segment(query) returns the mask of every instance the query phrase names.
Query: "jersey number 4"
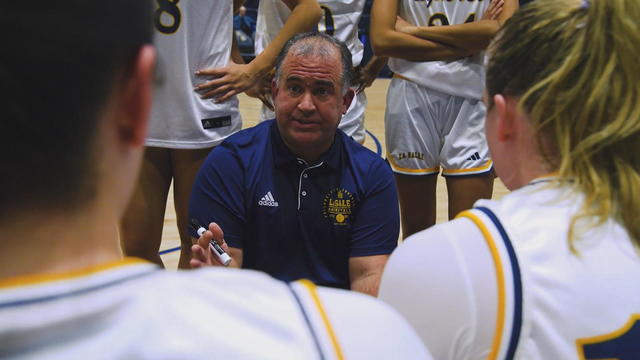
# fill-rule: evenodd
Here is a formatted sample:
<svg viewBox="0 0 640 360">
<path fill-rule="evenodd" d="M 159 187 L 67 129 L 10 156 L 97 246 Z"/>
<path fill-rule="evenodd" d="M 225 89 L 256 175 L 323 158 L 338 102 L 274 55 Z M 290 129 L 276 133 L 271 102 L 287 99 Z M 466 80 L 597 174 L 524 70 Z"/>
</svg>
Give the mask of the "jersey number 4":
<svg viewBox="0 0 640 360">
<path fill-rule="evenodd" d="M 443 26 L 450 25 L 449 19 L 447 18 L 446 14 L 442 13 L 436 13 L 432 15 L 431 15 L 428 21 L 428 26 L 432 26 L 441 25 Z M 475 19 L 475 13 L 470 13 L 464 23 L 469 23 L 474 21 Z"/>
<path fill-rule="evenodd" d="M 634 314 L 631 318 L 622 328 L 611 333 L 591 338 L 579 339 L 576 343 L 580 359 L 608 359 L 631 360 L 637 359 L 640 354 L 640 314 Z"/>
<path fill-rule="evenodd" d="M 156 0 L 157 6 L 154 15 L 154 24 L 156 29 L 163 34 L 174 34 L 178 29 L 181 22 L 181 13 L 177 3 L 181 0 Z"/>
</svg>

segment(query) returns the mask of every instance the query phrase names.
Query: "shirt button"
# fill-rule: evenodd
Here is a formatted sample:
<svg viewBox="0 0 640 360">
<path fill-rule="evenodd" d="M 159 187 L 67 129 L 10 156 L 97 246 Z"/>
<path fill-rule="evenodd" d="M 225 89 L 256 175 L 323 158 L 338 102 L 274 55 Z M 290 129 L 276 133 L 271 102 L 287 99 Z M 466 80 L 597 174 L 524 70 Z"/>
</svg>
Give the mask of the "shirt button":
<svg viewBox="0 0 640 360">
<path fill-rule="evenodd" d="M 303 176 L 304 178 L 308 178 L 308 174 L 305 173 Z"/>
<path fill-rule="evenodd" d="M 307 192 L 303 190 L 302 193 L 301 191 L 302 196 L 306 196 L 307 194 Z"/>
</svg>

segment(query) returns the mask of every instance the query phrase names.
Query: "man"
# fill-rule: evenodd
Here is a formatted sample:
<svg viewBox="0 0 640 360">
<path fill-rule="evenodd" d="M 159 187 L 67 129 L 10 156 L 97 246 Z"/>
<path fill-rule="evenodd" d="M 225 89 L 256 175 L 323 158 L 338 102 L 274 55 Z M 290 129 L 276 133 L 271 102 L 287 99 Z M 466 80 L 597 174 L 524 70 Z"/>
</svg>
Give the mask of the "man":
<svg viewBox="0 0 640 360">
<path fill-rule="evenodd" d="M 288 280 L 307 278 L 318 284 L 355 290 L 376 295 L 380 276 L 389 253 L 396 247 L 399 229 L 397 197 L 390 168 L 380 157 L 349 138 L 337 126 L 355 94 L 349 87 L 351 79 L 351 56 L 345 45 L 329 35 L 318 33 L 307 33 L 293 37 L 285 46 L 276 63 L 276 74 L 271 86 L 277 120 L 264 122 L 253 128 L 242 131 L 230 138 L 211 153 L 197 176 L 190 202 L 190 215 L 205 225 L 215 221 L 224 231 L 235 266 L 265 271 L 279 279 Z M 197 257 L 196 265 L 204 259 Z"/>
<path fill-rule="evenodd" d="M 161 243 L 165 211 L 169 189 L 172 183 L 177 225 L 181 241 L 180 268 L 188 268 L 191 243 L 188 231 L 188 201 L 196 173 L 211 149 L 231 134 L 241 129 L 242 122 L 238 108 L 238 99 L 234 96 L 221 96 L 215 102 L 205 95 L 213 91 L 208 76 L 220 77 L 215 81 L 225 79 L 233 74 L 241 73 L 244 81 L 257 81 L 258 74 L 272 67 L 278 52 L 286 40 L 294 34 L 308 30 L 312 27 L 305 23 L 317 21 L 320 15 L 320 9 L 315 0 L 284 0 L 297 10 L 295 16 L 283 27 L 281 37 L 287 37 L 271 43 L 269 50 L 249 64 L 245 64 L 238 52 L 232 52 L 233 26 L 233 10 L 239 8 L 243 1 L 239 0 L 209 1 L 200 0 L 179 2 L 157 1 L 154 16 L 155 42 L 159 55 L 159 73 L 165 85 L 155 93 L 143 166 L 136 190 L 121 224 L 120 233 L 126 255 L 140 257 L 162 265 L 158 251 Z"/>
<path fill-rule="evenodd" d="M 399 316 L 372 298 L 332 289 L 314 289 L 310 283 L 286 284 L 251 271 L 196 271 L 184 273 L 165 272 L 153 264 L 134 259 L 122 259 L 117 236 L 117 223 L 125 209 L 140 166 L 150 108 L 154 58 L 151 42 L 151 1 L 114 0 L 106 2 L 74 0 L 62 2 L 41 2 L 36 8 L 29 2 L 3 2 L 0 6 L 0 24 L 10 35 L 0 49 L 1 106 L 0 159 L 6 172 L 0 177 L 0 323 L 0 357 L 77 359 L 90 358 L 164 358 L 187 359 L 214 358 L 250 359 L 337 358 L 391 358 L 399 352 L 403 358 L 429 358 L 416 336 Z M 33 95 L 34 84 L 47 95 Z M 35 69 L 56 69 L 45 76 Z"/>
<path fill-rule="evenodd" d="M 255 29 L 255 20 L 251 17 L 246 15 L 246 9 L 243 5 L 238 10 L 236 15 L 234 16 L 233 21 L 234 30 L 240 30 L 244 32 L 249 37 L 253 36 Z"/>
<path fill-rule="evenodd" d="M 364 122 L 366 102 L 366 96 L 362 90 L 370 85 L 386 62 L 386 60 L 374 57 L 364 66 L 360 67 L 364 52 L 364 47 L 358 36 L 358 25 L 363 14 L 365 6 L 365 0 L 317 0 L 324 13 L 319 22 L 315 25 L 318 31 L 328 34 L 345 43 L 352 55 L 352 63 L 358 70 L 358 77 L 352 85 L 358 87 L 358 92 L 347 111 L 340 121 L 339 128 L 359 143 L 364 143 L 366 134 Z M 286 22 L 292 11 L 279 0 L 261 0 L 258 5 L 255 43 L 256 53 L 260 54 L 272 41 Z M 264 104 L 260 114 L 261 121 L 275 118 L 275 113 Z M 264 92 L 269 93 L 268 88 Z"/>
</svg>

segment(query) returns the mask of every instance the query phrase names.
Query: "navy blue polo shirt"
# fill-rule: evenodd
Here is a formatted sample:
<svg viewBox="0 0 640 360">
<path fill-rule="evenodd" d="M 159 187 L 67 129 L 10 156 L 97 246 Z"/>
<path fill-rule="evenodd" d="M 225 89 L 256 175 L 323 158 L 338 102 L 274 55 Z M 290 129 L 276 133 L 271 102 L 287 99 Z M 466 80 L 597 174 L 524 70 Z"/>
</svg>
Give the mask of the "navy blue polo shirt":
<svg viewBox="0 0 640 360">
<path fill-rule="evenodd" d="M 387 163 L 377 155 L 338 130 L 331 148 L 314 165 L 296 157 L 282 141 L 275 121 L 271 120 L 234 134 L 211 152 L 197 175 L 190 200 L 190 217 L 198 219 L 201 224 L 218 223 L 224 231 L 224 237 L 229 246 L 243 249 L 243 267 L 264 271 L 281 280 L 289 281 L 301 278 L 307 278 L 320 285 L 350 289 L 348 262 L 350 257 L 390 254 L 396 246 L 399 233 L 399 215 L 397 195 L 392 173 Z"/>
</svg>

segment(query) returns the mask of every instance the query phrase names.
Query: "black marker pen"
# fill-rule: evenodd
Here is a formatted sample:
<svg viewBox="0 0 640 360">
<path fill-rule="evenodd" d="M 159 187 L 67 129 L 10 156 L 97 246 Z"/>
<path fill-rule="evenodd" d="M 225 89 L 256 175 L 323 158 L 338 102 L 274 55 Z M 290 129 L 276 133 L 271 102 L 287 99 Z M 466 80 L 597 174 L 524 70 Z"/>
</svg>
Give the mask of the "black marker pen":
<svg viewBox="0 0 640 360">
<path fill-rule="evenodd" d="M 212 252 L 216 255 L 218 259 L 224 266 L 228 266 L 231 262 L 231 258 L 220 246 L 214 239 L 210 240 L 210 245 Z M 194 230 L 200 237 L 207 230 L 200 225 L 196 219 L 191 219 L 191 225 Z"/>
</svg>

